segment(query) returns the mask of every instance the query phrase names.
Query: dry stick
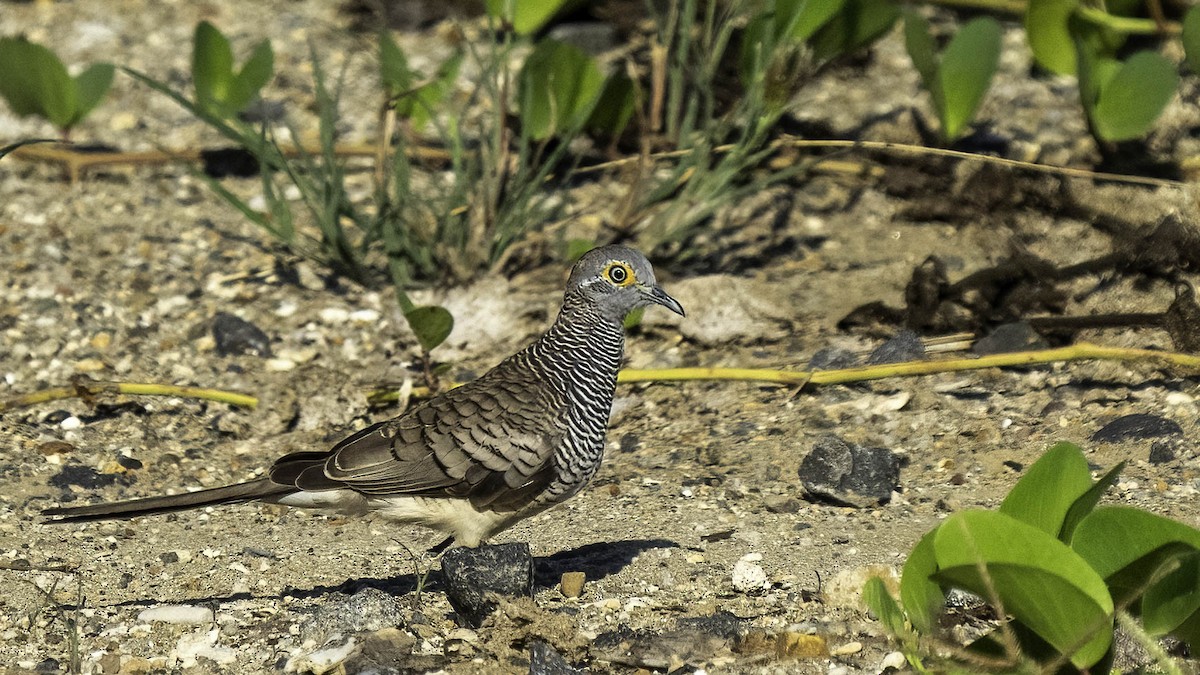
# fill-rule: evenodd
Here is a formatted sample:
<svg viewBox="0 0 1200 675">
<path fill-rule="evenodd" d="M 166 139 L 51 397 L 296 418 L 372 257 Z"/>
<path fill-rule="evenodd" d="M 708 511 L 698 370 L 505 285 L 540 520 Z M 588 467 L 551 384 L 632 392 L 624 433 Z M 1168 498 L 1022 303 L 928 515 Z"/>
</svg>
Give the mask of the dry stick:
<svg viewBox="0 0 1200 675">
<path fill-rule="evenodd" d="M 908 377 L 940 373 L 1087 360 L 1105 360 L 1127 362 L 1150 362 L 1200 373 L 1200 356 L 1175 352 L 1101 346 L 1089 343 L 1078 343 L 1067 347 L 990 355 L 974 358 L 966 358 L 914 361 L 829 370 L 803 371 L 770 369 L 718 368 L 626 369 L 619 372 L 618 382 L 625 384 L 645 382 L 695 381 L 745 381 L 792 385 L 835 385 L 897 377 Z M 379 404 L 397 400 L 395 390 L 376 390 L 367 395 L 371 403 Z M 427 387 L 412 387 L 411 398 L 424 398 L 430 396 Z M 461 385 L 454 382 L 448 388 Z"/>
<path fill-rule="evenodd" d="M 47 402 L 75 398 L 88 398 L 104 394 L 146 395 L 153 396 L 172 396 L 216 401 L 249 408 L 257 407 L 258 401 L 257 397 L 233 392 L 206 388 L 149 383 L 133 383 L 88 381 L 71 386 L 52 388 L 0 401 L 0 413 Z"/>
<path fill-rule="evenodd" d="M 830 385 L 951 372 L 1086 360 L 1106 360 L 1126 362 L 1153 362 L 1165 366 L 1200 372 L 1200 356 L 1175 352 L 1101 346 L 1089 343 L 1078 343 L 1067 347 L 989 355 L 980 357 L 907 362 L 828 370 L 804 371 L 769 369 L 725 368 L 624 369 L 618 375 L 619 383 L 686 381 L 749 381 L 793 385 Z M 206 388 L 147 383 L 86 382 L 72 386 L 53 388 L 0 401 L 0 413 L 51 401 L 108 394 L 170 396 L 208 400 L 253 408 L 259 403 L 255 396 Z M 392 402 L 400 398 L 396 389 L 370 391 L 367 398 L 374 404 Z M 428 398 L 433 392 L 427 387 L 412 387 L 411 398 Z M 452 388 L 462 383 L 452 383 L 446 388 Z"/>
<path fill-rule="evenodd" d="M 939 148 L 888 142 L 837 140 L 806 140 L 784 137 L 770 144 L 776 149 L 788 148 L 839 149 L 859 149 L 904 154 L 942 156 L 986 163 L 1035 172 L 1078 178 L 1182 189 L 1188 188 L 1188 184 L 1180 181 L 1093 171 L 1082 169 L 1055 166 Z M 597 172 L 615 168 L 637 161 L 640 157 L 629 157 L 576 169 L 577 173 Z M 687 155 L 691 150 L 676 150 L 653 154 L 652 159 L 670 159 Z M 712 151 L 717 154 L 731 152 L 737 146 L 728 144 L 715 147 Z M 847 171 L 843 164 L 839 170 Z"/>
<path fill-rule="evenodd" d="M 770 144 L 775 148 L 860 149 L 901 154 L 941 156 L 986 163 L 1018 169 L 1067 177 L 1182 189 L 1189 187 L 1185 182 L 1139 176 L 1135 176 L 1040 164 L 946 149 L 887 142 L 836 140 L 806 140 L 784 137 Z M 74 180 L 80 172 L 96 166 L 120 164 L 160 164 L 201 160 L 201 151 L 190 150 L 178 152 L 164 151 L 94 153 L 81 153 L 57 147 L 29 146 L 12 151 L 12 156 L 29 160 L 47 161 L 65 165 Z M 836 160 L 823 160 L 815 169 L 843 173 L 877 176 L 881 173 L 877 168 L 863 167 Z M 411 146 L 406 151 L 420 161 L 448 163 L 450 155 L 439 147 Z M 645 160 L 645 155 L 632 156 L 575 169 L 576 174 L 600 172 Z M 335 148 L 335 154 L 341 157 L 377 158 L 378 149 L 371 145 L 346 145 Z M 688 155 L 692 150 L 677 150 L 650 154 L 648 158 L 656 160 L 677 158 Z M 283 151 L 286 158 L 319 152 L 313 148 L 290 148 Z M 736 148 L 734 144 L 713 147 L 714 154 L 727 153 Z"/>
<path fill-rule="evenodd" d="M 169 151 L 165 150 L 130 152 L 78 152 L 67 147 L 43 146 L 29 146 L 19 148 L 11 153 L 12 157 L 32 161 L 40 161 L 59 164 L 65 166 L 72 181 L 76 181 L 82 172 L 96 167 L 114 165 L 156 165 L 202 161 L 204 152 L 200 150 Z M 374 145 L 364 144 L 336 146 L 335 156 L 351 158 L 376 158 L 379 152 Z M 409 154 L 419 161 L 445 163 L 451 161 L 446 151 L 433 147 L 415 146 L 408 148 Z M 280 149 L 284 157 L 291 158 L 319 154 L 321 150 L 313 145 Z"/>
</svg>

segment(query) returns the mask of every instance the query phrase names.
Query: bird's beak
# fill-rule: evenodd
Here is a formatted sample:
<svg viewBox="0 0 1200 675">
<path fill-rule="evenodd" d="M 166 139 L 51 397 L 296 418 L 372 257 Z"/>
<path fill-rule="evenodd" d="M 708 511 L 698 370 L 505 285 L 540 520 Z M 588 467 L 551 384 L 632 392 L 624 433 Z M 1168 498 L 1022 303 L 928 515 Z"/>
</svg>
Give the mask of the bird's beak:
<svg viewBox="0 0 1200 675">
<path fill-rule="evenodd" d="M 643 292 L 649 299 L 653 303 L 658 304 L 682 316 L 686 316 L 685 311 L 680 303 L 668 294 L 660 287 L 656 285 L 647 285 L 642 287 Z"/>
</svg>

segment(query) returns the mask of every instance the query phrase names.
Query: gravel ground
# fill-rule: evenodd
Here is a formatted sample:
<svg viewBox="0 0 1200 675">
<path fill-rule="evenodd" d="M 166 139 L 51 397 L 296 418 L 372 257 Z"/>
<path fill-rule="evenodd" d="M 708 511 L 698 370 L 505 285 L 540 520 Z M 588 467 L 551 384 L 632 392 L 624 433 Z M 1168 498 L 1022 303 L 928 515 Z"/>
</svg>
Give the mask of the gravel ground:
<svg viewBox="0 0 1200 675">
<path fill-rule="evenodd" d="M 400 411 L 368 409 L 365 391 L 419 379 L 418 351 L 389 291 L 328 284 L 318 268 L 285 255 L 181 168 L 115 169 L 66 185 L 54 167 L 4 160 L 0 176 L 0 399 L 70 383 L 73 377 L 196 385 L 254 393 L 262 401 L 256 410 L 169 396 L 44 403 L 0 416 L 0 579 L 0 669 L 57 673 L 78 657 L 84 672 L 325 672 L 340 662 L 347 672 L 520 672 L 557 657 L 597 672 L 706 669 L 709 673 L 873 673 L 897 662 L 894 648 L 856 599 L 865 578 L 894 571 L 918 538 L 954 510 L 996 506 L 1024 469 L 1056 440 L 1076 441 L 1096 468 L 1130 462 L 1109 498 L 1199 525 L 1196 382 L 1143 366 L 1097 363 L 951 374 L 804 390 L 744 383 L 626 384 L 618 390 L 605 466 L 593 485 L 569 503 L 505 532 L 499 542 L 528 541 L 536 558 L 535 597 L 508 602 L 477 631 L 457 627 L 433 559 L 415 556 L 439 537 L 386 523 L 252 504 L 113 523 L 55 527 L 38 522 L 39 510 L 58 503 L 123 498 L 251 479 L 282 452 L 326 447 L 354 429 Z M 837 322 L 853 308 L 876 299 L 900 307 L 911 271 L 932 253 L 943 257 L 954 280 L 1020 249 L 1066 265 L 1103 255 L 1120 236 L 1102 225 L 1116 217 L 1146 228 L 1171 211 L 1193 223 L 1196 203 L 1170 189 L 1103 187 L 1042 177 L 1077 207 L 1050 209 L 1016 199 L 1012 180 L 996 202 L 979 207 L 977 170 L 938 164 L 907 194 L 890 182 L 826 175 L 754 198 L 718 218 L 703 262 L 689 269 L 663 265 L 660 281 L 689 311 L 684 321 L 652 311 L 628 342 L 631 367 L 724 366 L 801 368 L 823 347 L 864 353 L 879 344 L 873 333 L 838 331 Z M 193 23 L 208 18 L 232 33 L 240 48 L 271 36 L 281 74 L 270 96 L 306 102 L 308 40 L 318 45 L 334 69 L 349 60 L 346 137 L 371 138 L 370 40 L 346 34 L 347 19 L 328 3 L 79 2 L 0 4 L 5 29 L 55 46 L 69 64 L 108 58 L 183 85 Z M 556 310 L 567 263 L 560 262 L 466 286 L 420 292 L 454 310 L 459 326 L 439 356 L 458 380 L 480 373 L 543 330 Z M 870 139 L 911 141 L 916 78 L 895 35 L 866 63 L 814 82 L 796 116 L 844 131 L 859 127 Z M 1001 77 L 984 111 L 994 133 L 1013 139 L 1015 155 L 1082 164 L 1096 159 L 1063 81 L 1030 79 L 1011 30 Z M 815 444 L 829 435 L 894 451 L 903 461 L 898 489 L 887 504 L 854 509 L 806 499 L 798 467 Z M 201 147 L 215 140 L 171 103 L 120 77 L 114 95 L 75 135 L 128 148 Z M 1065 314 L 1162 309 L 1174 296 L 1164 279 L 1083 277 L 1066 286 Z M 269 337 L 270 354 L 220 355 L 210 327 L 221 312 L 248 320 Z M 1179 434 L 1111 443 L 1088 440 L 1108 421 L 1137 412 L 1177 421 Z M 1170 158 L 1190 155 L 1197 106 L 1174 103 L 1150 147 Z M 1104 344 L 1172 348 L 1165 332 L 1105 331 L 1079 337 Z M 448 50 L 442 30 L 403 36 L 409 52 L 435 59 Z M 0 112 L 0 142 L 49 130 Z M 581 597 L 563 595 L 562 573 L 585 572 Z M 955 217 L 928 215 L 948 197 L 965 205 Z M 1173 452 L 1169 462 L 1149 462 L 1154 440 Z M 228 184 L 249 197 L 258 187 L 252 179 Z"/>
</svg>

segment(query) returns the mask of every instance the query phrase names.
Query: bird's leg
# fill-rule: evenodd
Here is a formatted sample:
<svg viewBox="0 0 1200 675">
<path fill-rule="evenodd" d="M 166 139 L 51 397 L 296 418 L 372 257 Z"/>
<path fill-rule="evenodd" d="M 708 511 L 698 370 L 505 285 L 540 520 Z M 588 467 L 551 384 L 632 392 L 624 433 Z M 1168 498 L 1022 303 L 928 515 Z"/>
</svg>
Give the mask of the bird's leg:
<svg viewBox="0 0 1200 675">
<path fill-rule="evenodd" d="M 444 552 L 454 541 L 454 536 L 449 536 L 433 547 L 427 549 L 427 553 L 436 556 Z"/>
</svg>

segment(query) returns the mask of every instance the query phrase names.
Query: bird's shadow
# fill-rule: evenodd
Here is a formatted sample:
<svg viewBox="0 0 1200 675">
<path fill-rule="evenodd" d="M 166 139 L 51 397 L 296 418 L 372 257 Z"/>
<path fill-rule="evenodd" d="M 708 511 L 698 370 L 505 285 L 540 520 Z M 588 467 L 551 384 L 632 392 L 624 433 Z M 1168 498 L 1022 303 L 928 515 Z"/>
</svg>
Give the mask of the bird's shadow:
<svg viewBox="0 0 1200 675">
<path fill-rule="evenodd" d="M 555 553 L 549 556 L 534 557 L 534 590 L 550 588 L 558 584 L 563 572 L 572 571 L 584 572 L 588 581 L 600 580 L 623 569 L 646 550 L 681 547 L 678 543 L 664 539 L 639 539 L 614 542 L 598 542 Z M 289 587 L 277 596 L 237 593 L 219 596 L 212 595 L 187 599 L 179 598 L 172 602 L 205 605 L 214 605 L 240 600 L 288 597 L 303 599 L 319 598 L 335 593 L 349 595 L 368 589 L 378 590 L 393 596 L 403 596 L 418 590 L 440 590 L 444 586 L 438 560 L 425 560 L 426 574 L 407 573 L 385 578 L 368 577 L 349 579 L 337 585 L 320 585 L 304 588 Z M 158 599 L 136 599 L 113 604 L 112 607 L 133 607 L 158 605 L 163 601 Z"/>
</svg>

